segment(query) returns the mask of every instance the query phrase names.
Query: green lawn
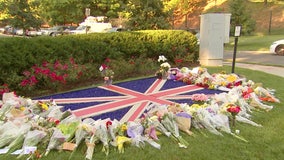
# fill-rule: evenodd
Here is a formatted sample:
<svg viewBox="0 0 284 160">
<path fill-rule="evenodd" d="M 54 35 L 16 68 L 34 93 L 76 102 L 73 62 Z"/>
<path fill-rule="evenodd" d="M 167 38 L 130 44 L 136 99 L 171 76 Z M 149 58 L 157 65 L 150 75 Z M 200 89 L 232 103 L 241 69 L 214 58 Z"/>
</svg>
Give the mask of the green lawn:
<svg viewBox="0 0 284 160">
<path fill-rule="evenodd" d="M 256 36 L 242 36 L 238 38 L 238 44 L 237 49 L 240 51 L 269 51 L 269 48 L 272 43 L 277 40 L 284 39 L 284 36 L 282 35 L 258 35 Z M 234 37 L 230 37 L 230 42 L 225 44 L 225 50 L 233 50 L 234 48 L 234 43 L 235 39 Z"/>
<path fill-rule="evenodd" d="M 255 127 L 247 124 L 237 123 L 237 127 L 240 131 L 240 135 L 246 139 L 249 143 L 246 143 L 224 133 L 224 136 L 218 136 L 203 130 L 203 133 L 195 129 L 192 129 L 195 135 L 194 137 L 183 134 L 181 135 L 190 143 L 189 148 L 185 149 L 179 148 L 175 142 L 161 135 L 159 142 L 161 145 L 161 149 L 159 150 L 152 147 L 147 144 L 143 149 L 128 145 L 125 149 L 125 153 L 119 154 L 116 150 L 112 148 L 108 156 L 101 152 L 101 145 L 98 145 L 95 150 L 94 159 L 100 159 L 119 160 L 123 159 L 128 160 L 136 159 L 143 160 L 151 159 L 160 160 L 209 160 L 234 160 L 238 159 L 257 160 L 279 160 L 284 159 L 284 128 L 283 130 L 284 122 L 284 118 L 283 116 L 284 112 L 283 103 L 278 104 L 271 104 L 275 108 L 268 112 L 262 111 L 253 111 L 252 116 L 253 121 L 262 125 L 264 127 Z M 235 72 L 241 75 L 245 75 L 247 79 L 253 80 L 255 82 L 261 82 L 264 87 L 272 88 L 276 89 L 276 97 L 280 99 L 281 103 L 284 99 L 284 79 L 278 76 L 271 75 L 266 73 L 239 68 L 236 68 Z M 48 156 L 41 159 L 46 160 L 67 160 L 71 152 L 65 151 L 52 151 Z M 84 159 L 84 154 L 86 150 L 86 146 L 81 145 L 72 159 L 77 160 Z M 227 66 L 222 67 L 208 67 L 209 73 L 216 73 L 222 71 L 230 72 L 231 68 Z M 0 159 L 15 159 L 15 156 L 0 155 Z M 21 159 L 26 159 L 26 156 Z"/>
</svg>

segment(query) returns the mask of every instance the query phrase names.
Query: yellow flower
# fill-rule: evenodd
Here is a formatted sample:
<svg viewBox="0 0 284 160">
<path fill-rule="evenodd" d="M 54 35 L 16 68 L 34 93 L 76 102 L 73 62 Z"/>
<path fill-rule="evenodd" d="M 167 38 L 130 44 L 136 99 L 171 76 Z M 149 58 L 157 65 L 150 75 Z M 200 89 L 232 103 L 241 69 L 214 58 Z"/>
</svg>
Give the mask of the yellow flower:
<svg viewBox="0 0 284 160">
<path fill-rule="evenodd" d="M 209 89 L 214 89 L 215 87 L 212 83 L 209 87 Z"/>
<path fill-rule="evenodd" d="M 127 137 L 123 136 L 117 136 L 116 139 L 118 149 L 119 153 L 124 153 L 124 143 L 129 142 L 130 144 L 131 140 L 131 139 Z"/>
<path fill-rule="evenodd" d="M 126 124 L 122 124 L 121 128 L 119 129 L 123 132 L 127 130 L 127 125 Z"/>
<path fill-rule="evenodd" d="M 42 103 L 41 106 L 43 110 L 47 111 L 48 109 L 48 105 L 46 103 Z"/>
<path fill-rule="evenodd" d="M 88 131 L 86 132 L 91 132 L 91 129 L 87 126 L 89 125 L 83 124 L 81 125 L 83 126 L 81 126 L 83 130 Z"/>
<path fill-rule="evenodd" d="M 228 74 L 227 81 L 231 82 L 235 82 L 237 80 L 237 76 L 233 74 L 229 75 Z"/>
<path fill-rule="evenodd" d="M 26 108 L 23 106 L 22 105 L 19 109 L 22 111 L 24 111 Z"/>
<path fill-rule="evenodd" d="M 221 84 L 221 86 L 226 86 L 226 82 L 224 81 L 222 81 Z"/>
</svg>

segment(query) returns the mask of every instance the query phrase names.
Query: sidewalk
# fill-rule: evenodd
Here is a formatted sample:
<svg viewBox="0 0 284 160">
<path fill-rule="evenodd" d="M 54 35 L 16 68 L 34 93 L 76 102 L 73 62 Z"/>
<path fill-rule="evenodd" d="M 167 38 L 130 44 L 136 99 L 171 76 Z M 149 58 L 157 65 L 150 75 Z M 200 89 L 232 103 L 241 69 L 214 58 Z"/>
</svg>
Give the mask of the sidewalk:
<svg viewBox="0 0 284 160">
<path fill-rule="evenodd" d="M 279 67 L 263 65 L 250 64 L 244 63 L 237 63 L 236 62 L 235 67 L 245 68 L 248 69 L 261 71 L 264 72 L 271 74 L 273 74 L 284 78 L 284 67 Z M 232 62 L 224 62 L 223 64 L 228 66 L 232 66 Z"/>
<path fill-rule="evenodd" d="M 276 75 L 282 77 L 284 77 L 284 56 L 279 56 L 268 52 L 262 51 L 238 51 L 236 54 L 236 62 L 235 67 L 246 68 L 248 69 L 262 71 L 267 73 Z M 232 66 L 233 52 L 231 51 L 225 51 L 224 54 L 223 64 L 226 65 Z"/>
</svg>

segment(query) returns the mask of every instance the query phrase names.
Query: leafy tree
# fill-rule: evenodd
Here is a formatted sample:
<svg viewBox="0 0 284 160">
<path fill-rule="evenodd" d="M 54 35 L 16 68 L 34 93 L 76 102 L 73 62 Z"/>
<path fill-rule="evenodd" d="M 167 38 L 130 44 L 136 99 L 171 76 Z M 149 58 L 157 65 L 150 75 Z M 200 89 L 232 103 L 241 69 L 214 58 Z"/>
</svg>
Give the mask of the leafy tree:
<svg viewBox="0 0 284 160">
<path fill-rule="evenodd" d="M 129 16 L 128 27 L 133 30 L 137 30 L 156 29 L 167 29 L 171 26 L 170 25 L 168 18 L 169 15 L 168 12 L 164 11 L 164 6 L 161 0 L 130 0 L 128 3 L 127 10 L 129 14 Z"/>
<path fill-rule="evenodd" d="M 93 16 L 105 16 L 109 18 L 115 18 L 119 17 L 119 14 L 117 14 L 125 9 L 126 0 L 41 0 L 41 10 L 42 10 L 41 14 L 44 19 L 48 24 L 53 25 L 62 25 L 66 24 L 75 23 L 77 24 L 81 22 L 86 18 L 85 15 L 85 9 L 88 8 L 90 9 L 90 15 Z"/>
<path fill-rule="evenodd" d="M 92 15 L 97 16 L 106 16 L 110 18 L 115 18 L 119 17 L 118 13 L 123 11 L 126 8 L 127 0 L 93 0 L 89 7 L 91 9 L 92 13 Z"/>
<path fill-rule="evenodd" d="M 39 28 L 41 24 L 41 21 L 39 16 L 37 12 L 37 9 L 39 4 L 37 1 L 27 0 L 4 0 L 2 1 L 1 2 L 1 11 L 3 11 L 6 15 L 7 16 L 3 19 L 9 24 L 16 28 L 21 28 L 24 30 L 28 29 L 31 27 L 35 28 Z"/>
<path fill-rule="evenodd" d="M 83 0 L 41 0 L 41 15 L 45 22 L 46 22 L 51 25 L 62 25 L 81 22 L 84 17 L 84 13 L 85 7 L 82 6 L 83 2 Z"/>
<path fill-rule="evenodd" d="M 188 16 L 193 13 L 197 12 L 201 12 L 203 9 L 202 7 L 206 5 L 208 0 L 164 0 L 165 10 L 171 13 L 171 20 L 174 26 L 176 22 L 187 21 Z"/>
<path fill-rule="evenodd" d="M 254 21 L 246 10 L 246 8 L 245 4 L 246 0 L 230 0 L 229 3 L 231 15 L 231 26 L 230 31 L 232 36 L 233 35 L 234 29 L 236 25 L 242 25 L 242 34 L 250 34 L 255 30 L 256 22 Z"/>
</svg>

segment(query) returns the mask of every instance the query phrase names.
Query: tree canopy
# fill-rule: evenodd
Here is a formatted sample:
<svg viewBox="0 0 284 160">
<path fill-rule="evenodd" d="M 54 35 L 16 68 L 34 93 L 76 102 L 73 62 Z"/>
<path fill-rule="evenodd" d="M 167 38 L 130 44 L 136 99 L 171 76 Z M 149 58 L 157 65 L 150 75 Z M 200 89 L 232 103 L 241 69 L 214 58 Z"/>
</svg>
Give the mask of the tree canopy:
<svg viewBox="0 0 284 160">
<path fill-rule="evenodd" d="M 38 11 L 38 8 L 39 4 L 37 1 L 21 0 L 5 0 L 0 2 L 1 6 L 0 10 L 5 12 L 6 16 L 4 16 L 3 20 L 6 21 L 14 27 L 18 28 L 27 29 L 31 27 L 35 28 L 39 28 L 42 22 L 40 17 L 37 11 Z"/>
</svg>

